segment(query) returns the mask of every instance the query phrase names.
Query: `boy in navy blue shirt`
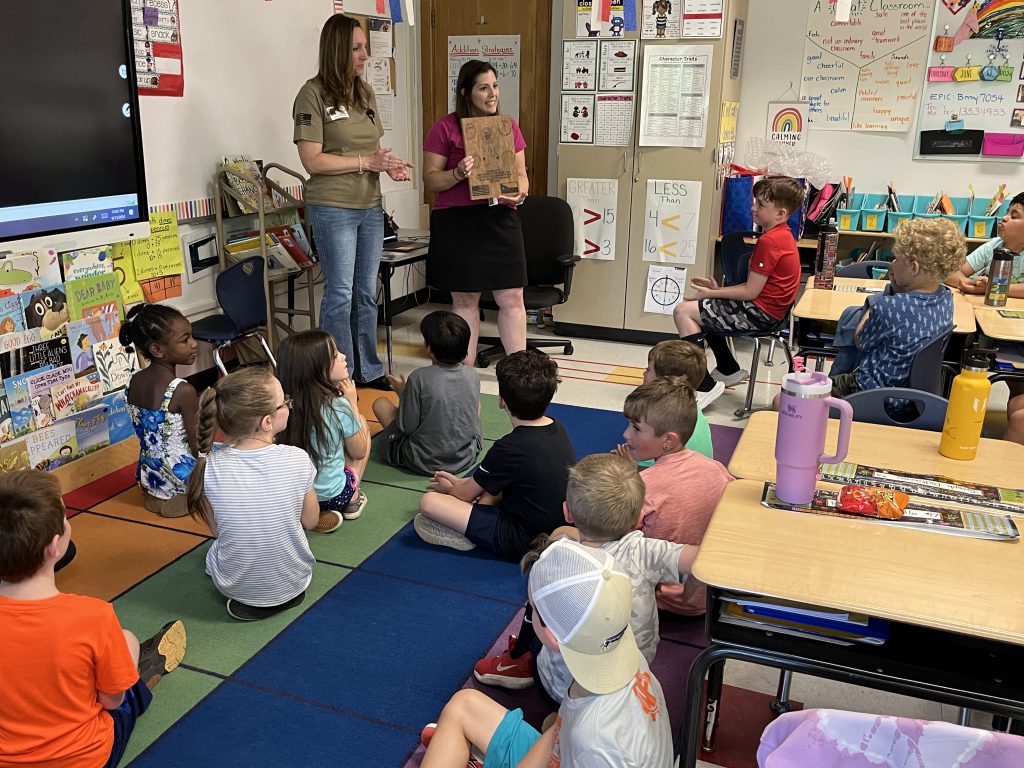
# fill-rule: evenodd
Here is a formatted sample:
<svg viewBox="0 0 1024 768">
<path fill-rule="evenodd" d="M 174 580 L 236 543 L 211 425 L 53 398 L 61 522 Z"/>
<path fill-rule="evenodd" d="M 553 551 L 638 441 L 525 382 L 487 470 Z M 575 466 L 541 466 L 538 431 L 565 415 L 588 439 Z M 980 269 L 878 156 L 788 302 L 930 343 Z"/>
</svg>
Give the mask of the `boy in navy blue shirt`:
<svg viewBox="0 0 1024 768">
<path fill-rule="evenodd" d="M 916 219 L 900 223 L 894 234 L 894 257 L 889 269 L 890 285 L 883 294 L 869 299 L 865 306 L 846 310 L 839 322 L 840 328 L 853 326 L 852 340 L 856 350 L 856 367 L 851 371 L 833 375 L 833 396 L 844 397 L 858 391 L 887 387 L 903 387 L 907 385 L 911 366 L 917 353 L 933 339 L 953 328 L 953 295 L 941 282 L 963 262 L 966 251 L 966 239 L 953 222 L 945 219 Z M 840 347 L 842 335 L 837 332 L 836 345 Z M 855 313 L 862 313 L 858 321 Z"/>
</svg>

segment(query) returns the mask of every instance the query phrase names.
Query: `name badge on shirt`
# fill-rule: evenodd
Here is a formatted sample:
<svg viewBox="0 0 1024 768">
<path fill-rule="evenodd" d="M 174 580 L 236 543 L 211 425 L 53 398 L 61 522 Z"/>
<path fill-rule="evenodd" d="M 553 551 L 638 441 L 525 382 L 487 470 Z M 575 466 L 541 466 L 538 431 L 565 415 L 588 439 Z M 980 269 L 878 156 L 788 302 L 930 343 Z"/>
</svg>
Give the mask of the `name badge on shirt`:
<svg viewBox="0 0 1024 768">
<path fill-rule="evenodd" d="M 347 109 L 343 106 L 338 108 L 332 107 L 328 107 L 326 113 L 327 118 L 332 121 L 340 119 L 347 119 L 349 116 Z"/>
</svg>

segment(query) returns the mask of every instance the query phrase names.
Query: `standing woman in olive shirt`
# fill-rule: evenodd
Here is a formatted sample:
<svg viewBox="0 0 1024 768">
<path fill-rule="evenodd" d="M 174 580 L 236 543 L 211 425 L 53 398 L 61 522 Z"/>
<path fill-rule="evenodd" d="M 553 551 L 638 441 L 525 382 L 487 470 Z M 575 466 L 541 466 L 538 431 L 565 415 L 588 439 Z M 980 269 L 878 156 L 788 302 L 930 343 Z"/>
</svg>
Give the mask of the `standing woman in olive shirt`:
<svg viewBox="0 0 1024 768">
<path fill-rule="evenodd" d="M 302 86 L 293 105 L 294 137 L 303 168 L 311 175 L 305 187 L 305 200 L 325 281 L 319 326 L 331 333 L 348 362 L 350 376 L 358 385 L 389 389 L 377 348 L 376 281 L 384 234 L 384 219 L 379 174 L 385 172 L 395 181 L 409 180 L 409 164 L 379 145 L 384 132 L 372 89 L 361 79 L 368 59 L 366 35 L 356 20 L 340 13 L 329 17 L 320 34 L 318 74 Z"/>
</svg>

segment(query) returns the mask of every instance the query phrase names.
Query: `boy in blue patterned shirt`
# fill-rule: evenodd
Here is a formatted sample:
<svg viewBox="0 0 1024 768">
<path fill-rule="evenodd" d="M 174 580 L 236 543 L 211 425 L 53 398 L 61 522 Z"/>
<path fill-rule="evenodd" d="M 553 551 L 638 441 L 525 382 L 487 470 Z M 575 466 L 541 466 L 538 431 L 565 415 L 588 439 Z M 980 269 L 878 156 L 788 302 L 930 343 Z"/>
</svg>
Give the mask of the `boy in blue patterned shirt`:
<svg viewBox="0 0 1024 768">
<path fill-rule="evenodd" d="M 894 257 L 889 270 L 890 284 L 883 294 L 871 298 L 863 307 L 846 309 L 839 321 L 840 329 L 853 327 L 852 341 L 856 349 L 856 367 L 852 371 L 833 375 L 832 395 L 840 397 L 875 388 L 906 386 L 914 356 L 932 340 L 953 328 L 953 295 L 942 281 L 963 263 L 966 252 L 966 239 L 953 222 L 945 219 L 914 219 L 900 224 L 894 235 Z M 836 347 L 842 346 L 841 333 L 837 332 Z"/>
</svg>

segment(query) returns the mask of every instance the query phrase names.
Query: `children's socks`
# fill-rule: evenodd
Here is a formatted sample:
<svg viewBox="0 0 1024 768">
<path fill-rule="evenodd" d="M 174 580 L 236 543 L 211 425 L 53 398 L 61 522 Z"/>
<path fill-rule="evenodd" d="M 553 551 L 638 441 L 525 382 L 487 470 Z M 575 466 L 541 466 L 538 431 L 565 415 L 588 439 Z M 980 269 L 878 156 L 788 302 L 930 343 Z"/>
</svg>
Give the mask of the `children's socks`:
<svg viewBox="0 0 1024 768">
<path fill-rule="evenodd" d="M 532 606 L 528 603 L 525 608 L 524 617 L 515 642 L 509 652 L 510 657 L 514 659 L 519 658 L 531 650 L 531 646 L 536 636 L 534 630 L 532 618 Z"/>
<path fill-rule="evenodd" d="M 697 392 L 708 392 L 712 390 L 717 383 L 710 375 L 709 371 L 706 369 L 702 380 L 697 388 Z M 699 332 L 691 335 L 681 336 L 681 340 L 692 343 L 703 349 L 705 345 L 705 335 Z"/>
<path fill-rule="evenodd" d="M 707 334 L 705 338 L 708 346 L 714 354 L 716 362 L 716 369 L 723 375 L 728 376 L 735 373 L 741 369 L 729 348 L 726 338 L 715 334 Z"/>
</svg>

